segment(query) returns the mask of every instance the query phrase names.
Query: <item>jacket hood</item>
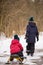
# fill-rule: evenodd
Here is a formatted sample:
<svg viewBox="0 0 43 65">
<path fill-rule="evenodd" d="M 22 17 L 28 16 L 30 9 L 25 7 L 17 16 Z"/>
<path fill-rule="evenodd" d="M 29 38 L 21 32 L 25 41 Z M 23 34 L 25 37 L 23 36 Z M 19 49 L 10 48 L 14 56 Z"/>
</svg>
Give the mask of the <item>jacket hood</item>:
<svg viewBox="0 0 43 65">
<path fill-rule="evenodd" d="M 15 39 L 11 41 L 13 42 L 11 43 L 16 44 L 20 42 L 16 39 Z"/>
<path fill-rule="evenodd" d="M 29 22 L 29 24 L 31 27 L 35 27 L 37 25 L 33 22 Z"/>
</svg>

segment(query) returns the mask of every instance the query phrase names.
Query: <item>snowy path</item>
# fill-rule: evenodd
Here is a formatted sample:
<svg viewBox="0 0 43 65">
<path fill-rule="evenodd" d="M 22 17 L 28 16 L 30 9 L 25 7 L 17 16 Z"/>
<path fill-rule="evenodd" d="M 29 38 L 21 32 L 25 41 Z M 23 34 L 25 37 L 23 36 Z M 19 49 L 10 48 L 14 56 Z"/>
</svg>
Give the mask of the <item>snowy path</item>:
<svg viewBox="0 0 43 65">
<path fill-rule="evenodd" d="M 27 58 L 28 59 L 24 59 L 23 63 L 25 64 L 22 65 L 43 65 L 43 50 L 36 50 L 33 57 L 29 56 L 31 55 L 27 56 L 26 52 L 25 55 Z M 9 56 L 10 55 L 2 54 L 0 56 L 0 65 L 1 65 L 1 62 L 4 62 L 2 63 L 6 62 Z M 3 56 L 3 57 L 2 58 L 2 56 Z M 13 64 L 12 63 L 12 65 L 13 65 Z"/>
</svg>

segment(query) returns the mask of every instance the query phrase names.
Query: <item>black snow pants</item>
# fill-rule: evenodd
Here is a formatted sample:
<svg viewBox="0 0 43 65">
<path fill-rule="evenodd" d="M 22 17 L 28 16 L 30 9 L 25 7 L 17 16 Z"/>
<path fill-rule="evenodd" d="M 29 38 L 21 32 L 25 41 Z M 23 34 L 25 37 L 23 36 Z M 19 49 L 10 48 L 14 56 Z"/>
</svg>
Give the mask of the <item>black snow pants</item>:
<svg viewBox="0 0 43 65">
<path fill-rule="evenodd" d="M 27 54 L 28 53 L 32 53 L 30 54 L 34 53 L 35 47 L 35 43 L 28 43 L 26 47 Z"/>
</svg>

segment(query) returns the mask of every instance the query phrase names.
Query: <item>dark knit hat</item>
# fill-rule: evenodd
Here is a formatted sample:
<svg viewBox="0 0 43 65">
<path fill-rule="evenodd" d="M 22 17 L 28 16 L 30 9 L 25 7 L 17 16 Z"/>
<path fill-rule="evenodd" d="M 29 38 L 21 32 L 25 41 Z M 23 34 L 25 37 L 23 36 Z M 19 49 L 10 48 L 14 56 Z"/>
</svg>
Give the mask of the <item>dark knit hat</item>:
<svg viewBox="0 0 43 65">
<path fill-rule="evenodd" d="M 33 17 L 30 17 L 29 21 L 34 21 Z"/>
<path fill-rule="evenodd" d="M 14 39 L 18 39 L 19 41 L 19 38 L 17 34 L 15 36 L 14 34 Z"/>
</svg>

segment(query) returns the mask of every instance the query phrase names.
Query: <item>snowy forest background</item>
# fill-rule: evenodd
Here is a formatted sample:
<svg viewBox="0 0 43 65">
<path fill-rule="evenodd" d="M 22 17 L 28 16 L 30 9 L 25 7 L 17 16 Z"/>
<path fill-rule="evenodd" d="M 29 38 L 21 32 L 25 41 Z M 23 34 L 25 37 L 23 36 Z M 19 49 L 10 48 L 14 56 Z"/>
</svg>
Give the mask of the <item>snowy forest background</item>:
<svg viewBox="0 0 43 65">
<path fill-rule="evenodd" d="M 16 33 L 20 35 L 25 34 L 26 26 L 28 22 L 30 16 L 33 16 L 36 23 L 38 27 L 39 32 L 42 32 L 43 30 L 43 0 L 0 0 L 0 35 L 4 33 L 7 37 L 9 37 Z"/>
</svg>

